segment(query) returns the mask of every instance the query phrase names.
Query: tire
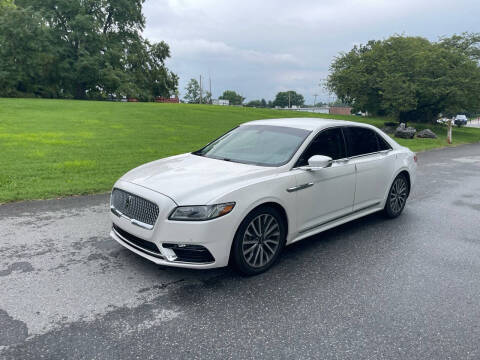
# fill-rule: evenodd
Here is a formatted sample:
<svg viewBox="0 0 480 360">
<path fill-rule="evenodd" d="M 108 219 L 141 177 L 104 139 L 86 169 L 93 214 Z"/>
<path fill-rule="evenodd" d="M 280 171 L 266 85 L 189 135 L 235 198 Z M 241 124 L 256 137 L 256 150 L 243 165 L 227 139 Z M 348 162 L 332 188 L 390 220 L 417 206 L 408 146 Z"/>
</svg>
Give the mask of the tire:
<svg viewBox="0 0 480 360">
<path fill-rule="evenodd" d="M 407 178 L 404 174 L 399 174 L 393 182 L 388 195 L 385 206 L 384 211 L 385 215 L 389 218 L 395 218 L 399 216 L 403 211 L 409 194 L 409 186 Z"/>
<path fill-rule="evenodd" d="M 239 273 L 248 276 L 260 274 L 270 268 L 277 260 L 285 245 L 286 235 L 286 228 L 285 221 L 281 213 L 277 209 L 267 206 L 263 206 L 253 210 L 247 215 L 240 225 L 236 233 L 232 246 L 230 259 L 232 264 Z"/>
</svg>

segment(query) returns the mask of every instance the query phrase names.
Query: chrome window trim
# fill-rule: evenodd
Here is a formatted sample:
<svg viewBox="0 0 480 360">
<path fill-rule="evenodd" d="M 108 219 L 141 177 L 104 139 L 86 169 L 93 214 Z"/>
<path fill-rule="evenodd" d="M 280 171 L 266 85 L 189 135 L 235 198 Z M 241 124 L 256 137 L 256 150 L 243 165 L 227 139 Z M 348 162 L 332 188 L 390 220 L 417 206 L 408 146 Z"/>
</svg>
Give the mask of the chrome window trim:
<svg viewBox="0 0 480 360">
<path fill-rule="evenodd" d="M 370 153 L 367 153 L 353 156 L 348 158 L 350 161 L 350 159 L 354 159 L 368 156 L 372 155 L 381 154 L 385 154 L 393 150 L 391 149 L 387 150 L 383 150 Z"/>
</svg>

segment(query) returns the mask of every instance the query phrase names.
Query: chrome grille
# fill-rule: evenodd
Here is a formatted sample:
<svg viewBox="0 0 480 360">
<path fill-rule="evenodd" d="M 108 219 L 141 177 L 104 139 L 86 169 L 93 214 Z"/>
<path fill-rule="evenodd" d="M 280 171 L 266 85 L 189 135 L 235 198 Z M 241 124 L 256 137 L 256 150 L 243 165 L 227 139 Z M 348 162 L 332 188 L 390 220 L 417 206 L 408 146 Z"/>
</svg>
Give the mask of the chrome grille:
<svg viewBox="0 0 480 360">
<path fill-rule="evenodd" d="M 115 188 L 112 193 L 111 198 L 111 205 L 119 212 L 131 219 L 133 219 L 149 225 L 154 225 L 159 214 L 159 207 L 154 203 L 136 195 L 131 194 L 125 191 Z"/>
</svg>

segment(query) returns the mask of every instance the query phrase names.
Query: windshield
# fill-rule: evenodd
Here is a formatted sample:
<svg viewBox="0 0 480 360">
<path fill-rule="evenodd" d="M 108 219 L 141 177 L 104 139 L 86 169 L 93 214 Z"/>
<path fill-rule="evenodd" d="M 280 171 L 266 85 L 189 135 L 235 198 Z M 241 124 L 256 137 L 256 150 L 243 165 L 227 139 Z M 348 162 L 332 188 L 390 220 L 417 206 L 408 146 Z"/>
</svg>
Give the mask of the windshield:
<svg viewBox="0 0 480 360">
<path fill-rule="evenodd" d="M 310 133 L 310 131 L 301 129 L 278 126 L 260 125 L 249 125 L 236 128 L 208 145 L 202 149 L 192 154 L 228 161 L 266 166 L 279 166 L 283 165 L 289 161 Z"/>
</svg>

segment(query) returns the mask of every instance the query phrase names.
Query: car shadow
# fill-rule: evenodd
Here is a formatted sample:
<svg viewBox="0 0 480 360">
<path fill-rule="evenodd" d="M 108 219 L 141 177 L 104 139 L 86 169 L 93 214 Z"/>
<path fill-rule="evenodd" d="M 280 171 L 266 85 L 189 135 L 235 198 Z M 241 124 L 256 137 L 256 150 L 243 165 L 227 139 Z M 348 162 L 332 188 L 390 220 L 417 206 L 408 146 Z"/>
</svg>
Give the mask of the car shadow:
<svg viewBox="0 0 480 360">
<path fill-rule="evenodd" d="M 343 252 L 358 249 L 362 241 L 369 241 L 372 236 L 364 234 L 377 226 L 382 226 L 382 223 L 388 222 L 382 214 L 376 213 L 350 222 L 310 237 L 286 247 L 275 265 L 265 273 L 251 277 L 242 276 L 230 267 L 200 270 L 179 268 L 158 265 L 150 262 L 135 254 L 125 249 L 122 253 L 126 260 L 135 268 L 135 272 L 143 273 L 150 275 L 155 274 L 160 275 L 158 288 L 162 288 L 164 284 L 175 283 L 176 290 L 172 295 L 176 302 L 185 303 L 190 301 L 198 301 L 201 290 L 215 291 L 232 286 L 238 286 L 242 284 L 251 284 L 280 278 L 287 273 L 291 274 L 300 273 L 313 266 L 311 262 L 322 263 L 322 266 L 328 266 L 328 259 L 336 256 L 336 252 Z"/>
</svg>

